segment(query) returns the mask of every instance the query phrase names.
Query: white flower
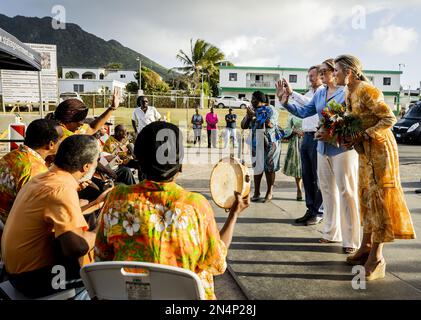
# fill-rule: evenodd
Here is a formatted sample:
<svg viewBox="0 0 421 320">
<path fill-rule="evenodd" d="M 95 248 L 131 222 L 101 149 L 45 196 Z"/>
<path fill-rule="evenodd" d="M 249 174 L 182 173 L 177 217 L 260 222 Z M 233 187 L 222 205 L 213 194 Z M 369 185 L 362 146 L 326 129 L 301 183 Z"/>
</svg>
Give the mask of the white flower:
<svg viewBox="0 0 421 320">
<path fill-rule="evenodd" d="M 104 214 L 103 216 L 104 224 L 104 236 L 108 236 L 107 235 L 110 225 L 110 219 L 108 214 Z"/>
<path fill-rule="evenodd" d="M 133 236 L 134 233 L 140 230 L 140 222 L 139 218 L 131 214 L 126 214 L 126 218 L 128 219 L 123 221 L 123 226 L 125 229 L 128 235 Z"/>
<path fill-rule="evenodd" d="M 196 230 L 192 229 L 190 231 L 191 238 L 192 236 L 193 241 L 196 246 L 199 245 L 200 241 L 198 233 L 197 234 Z"/>
<path fill-rule="evenodd" d="M 104 220 L 104 235 L 106 236 L 110 228 L 118 223 L 119 213 L 115 211 L 112 210 L 114 209 L 109 209 L 108 213 L 104 214 L 103 218 Z"/>
<path fill-rule="evenodd" d="M 155 209 L 161 213 L 164 213 L 166 210 L 163 205 L 159 204 L 157 204 L 156 206 L 155 204 Z"/>
<path fill-rule="evenodd" d="M 1 174 L 0 179 L 0 184 L 5 186 L 6 188 L 10 190 L 14 190 L 15 188 L 15 183 L 13 175 L 11 175 L 8 168 L 6 168 L 6 170 Z"/>
<path fill-rule="evenodd" d="M 117 224 L 119 220 L 119 213 L 115 211 L 113 211 L 113 213 L 111 208 L 109 211 L 109 222 L 111 227 Z"/>
<path fill-rule="evenodd" d="M 342 117 L 336 114 L 334 115 L 331 117 L 330 116 L 330 121 L 335 122 L 342 121 L 343 119 Z"/>
<path fill-rule="evenodd" d="M 186 229 L 188 225 L 188 217 L 185 215 L 183 215 L 181 210 L 177 208 L 176 210 L 175 208 L 175 213 L 172 218 L 175 224 L 175 227 L 178 229 Z"/>
<path fill-rule="evenodd" d="M 154 227 L 158 232 L 162 232 L 163 231 L 166 229 L 167 225 L 165 221 L 165 217 L 161 215 L 155 214 L 153 214 L 150 216 L 150 220 L 153 224 L 154 222 Z"/>
</svg>

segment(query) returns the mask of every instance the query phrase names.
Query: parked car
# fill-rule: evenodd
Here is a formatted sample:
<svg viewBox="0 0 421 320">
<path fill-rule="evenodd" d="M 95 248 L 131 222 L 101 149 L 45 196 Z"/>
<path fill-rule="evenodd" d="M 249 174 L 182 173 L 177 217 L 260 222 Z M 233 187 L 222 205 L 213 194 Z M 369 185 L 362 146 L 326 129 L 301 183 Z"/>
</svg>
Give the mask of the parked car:
<svg viewBox="0 0 421 320">
<path fill-rule="evenodd" d="M 216 98 L 214 105 L 218 107 L 219 108 L 240 108 L 244 109 L 247 107 L 251 106 L 250 102 L 246 99 L 241 99 L 237 98 L 234 96 L 220 96 Z"/>
<path fill-rule="evenodd" d="M 406 142 L 421 143 L 421 100 L 409 106 L 409 110 L 407 112 L 393 127 L 393 132 L 395 137 L 398 142 Z"/>
<path fill-rule="evenodd" d="M 59 101 L 60 103 L 68 99 L 75 98 L 81 101 L 82 101 L 81 97 L 80 97 L 79 93 L 75 92 L 64 92 L 60 94 L 60 98 Z"/>
</svg>

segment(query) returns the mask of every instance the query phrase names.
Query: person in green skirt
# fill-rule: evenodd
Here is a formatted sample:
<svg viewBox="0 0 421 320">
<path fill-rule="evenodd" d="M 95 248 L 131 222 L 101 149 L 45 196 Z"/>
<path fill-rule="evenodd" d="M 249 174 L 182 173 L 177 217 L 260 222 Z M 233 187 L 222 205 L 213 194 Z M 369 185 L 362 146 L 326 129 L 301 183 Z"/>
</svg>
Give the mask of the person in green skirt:
<svg viewBox="0 0 421 320">
<path fill-rule="evenodd" d="M 283 168 L 283 173 L 288 176 L 294 177 L 296 182 L 297 190 L 297 194 L 296 198 L 298 202 L 302 200 L 302 194 L 301 181 L 302 177 L 301 158 L 300 153 L 301 145 L 304 134 L 302 130 L 302 119 L 290 114 L 287 120 L 287 124 L 285 130 L 285 136 L 289 141 L 287 152 Z"/>
</svg>

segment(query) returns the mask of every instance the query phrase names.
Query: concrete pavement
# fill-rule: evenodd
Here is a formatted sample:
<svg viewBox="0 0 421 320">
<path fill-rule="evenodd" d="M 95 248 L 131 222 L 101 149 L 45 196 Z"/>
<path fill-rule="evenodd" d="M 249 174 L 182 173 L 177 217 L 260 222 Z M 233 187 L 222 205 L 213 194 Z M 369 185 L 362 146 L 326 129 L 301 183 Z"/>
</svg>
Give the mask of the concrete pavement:
<svg viewBox="0 0 421 320">
<path fill-rule="evenodd" d="M 294 224 L 294 219 L 302 216 L 305 211 L 305 203 L 295 201 L 295 182 L 278 171 L 274 196 L 271 203 L 252 203 L 250 208 L 239 218 L 228 256 L 228 262 L 235 277 L 251 299 L 421 299 L 421 239 L 411 240 L 400 240 L 385 246 L 385 255 L 387 263 L 387 275 L 385 279 L 366 283 L 366 289 L 355 290 L 352 286 L 353 273 L 352 268 L 344 263 L 346 256 L 342 253 L 341 244 L 320 244 L 316 241 L 321 237 L 322 224 L 315 226 L 298 226 Z M 421 195 L 416 195 L 413 190 L 421 187 L 421 163 L 416 155 L 421 147 L 404 147 L 401 153 L 409 159 L 402 159 L 401 177 L 408 205 L 411 211 L 417 234 L 421 236 Z M 212 165 L 197 162 L 185 165 L 178 182 L 189 190 L 201 192 L 210 200 L 209 181 Z M 232 282 L 232 278 L 225 276 L 216 278 L 216 292 L 220 299 L 240 299 L 239 287 Z M 218 223 L 222 225 L 227 214 L 212 202 Z M 265 193 L 265 181 L 261 191 Z"/>
</svg>

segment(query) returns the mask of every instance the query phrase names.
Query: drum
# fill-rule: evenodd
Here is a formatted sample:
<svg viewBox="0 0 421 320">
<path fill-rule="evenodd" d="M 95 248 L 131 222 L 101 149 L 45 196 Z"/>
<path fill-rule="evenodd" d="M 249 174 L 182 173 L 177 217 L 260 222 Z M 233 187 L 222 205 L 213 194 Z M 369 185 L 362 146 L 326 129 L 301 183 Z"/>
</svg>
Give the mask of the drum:
<svg viewBox="0 0 421 320">
<path fill-rule="evenodd" d="M 220 207 L 226 209 L 230 209 L 235 201 L 234 191 L 239 192 L 244 197 L 248 196 L 250 192 L 250 178 L 249 169 L 245 166 L 237 159 L 232 157 L 228 157 L 223 159 L 216 164 L 212 171 L 210 181 L 210 187 L 211 195 L 215 203 Z"/>
</svg>

